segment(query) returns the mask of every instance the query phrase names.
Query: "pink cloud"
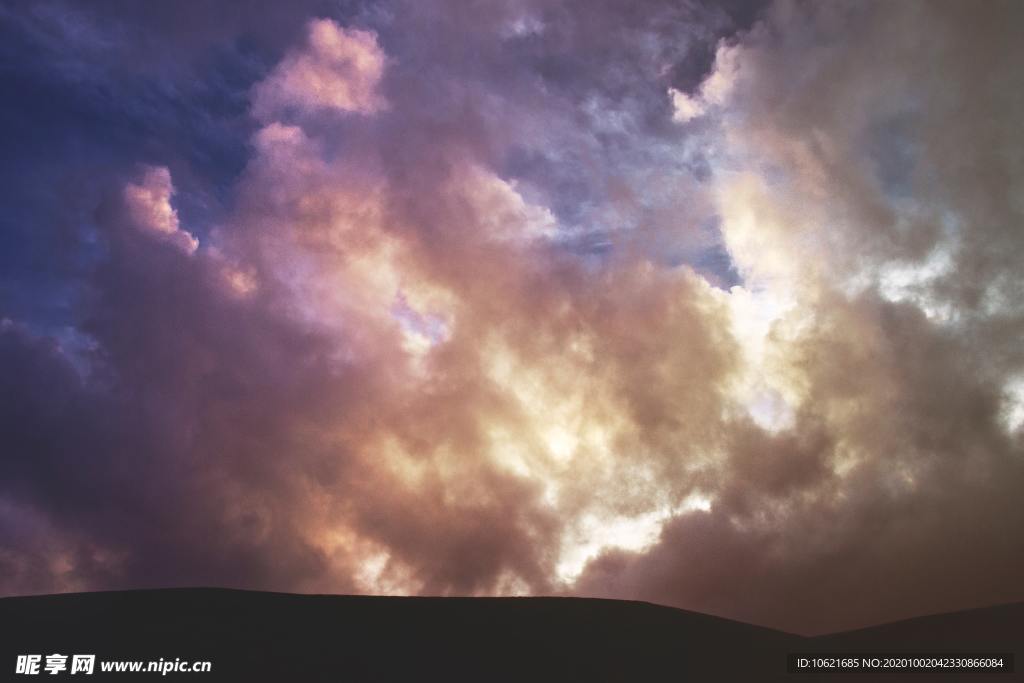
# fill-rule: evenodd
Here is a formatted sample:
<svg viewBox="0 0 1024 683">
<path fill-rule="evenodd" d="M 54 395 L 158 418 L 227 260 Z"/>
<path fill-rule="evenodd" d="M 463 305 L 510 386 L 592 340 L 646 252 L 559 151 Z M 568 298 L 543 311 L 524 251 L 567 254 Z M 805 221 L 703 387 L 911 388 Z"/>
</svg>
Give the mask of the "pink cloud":
<svg viewBox="0 0 1024 683">
<path fill-rule="evenodd" d="M 180 228 L 178 216 L 170 201 L 174 193 L 174 188 L 169 170 L 165 167 L 147 167 L 140 183 L 130 183 L 124 188 L 123 197 L 132 220 L 139 229 L 153 234 L 189 254 L 194 253 L 198 247 L 198 240 L 190 233 Z"/>
<path fill-rule="evenodd" d="M 303 49 L 291 52 L 266 80 L 257 85 L 254 95 L 254 111 L 258 119 L 268 121 L 277 118 L 284 110 L 295 109 L 302 111 L 330 110 L 367 114 L 377 112 L 386 106 L 385 100 L 376 91 L 385 69 L 386 57 L 379 46 L 374 32 L 345 28 L 326 18 L 310 21 L 307 42 Z"/>
</svg>

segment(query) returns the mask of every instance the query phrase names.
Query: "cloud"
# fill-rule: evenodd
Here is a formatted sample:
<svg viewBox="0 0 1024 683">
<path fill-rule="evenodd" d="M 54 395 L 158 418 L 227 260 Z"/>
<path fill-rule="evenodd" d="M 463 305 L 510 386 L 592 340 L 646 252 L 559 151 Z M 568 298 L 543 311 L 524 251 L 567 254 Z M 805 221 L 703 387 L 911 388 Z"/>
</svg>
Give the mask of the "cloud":
<svg viewBox="0 0 1024 683">
<path fill-rule="evenodd" d="M 680 514 L 663 528 L 660 541 L 646 552 L 608 552 L 589 565 L 575 588 L 580 592 L 660 601 L 809 633 L 861 626 L 890 618 L 1020 599 L 1012 574 L 1024 564 L 1019 544 L 1007 543 L 1024 521 L 1012 502 L 1022 481 L 1021 438 L 1000 419 L 1007 405 L 1006 379 L 1019 373 L 1020 357 L 1005 346 L 1009 330 L 1020 330 L 1024 320 L 997 291 L 1017 286 L 1011 265 L 991 251 L 994 242 L 1009 254 L 1020 247 L 1001 227 L 1021 221 L 1019 210 L 1001 199 L 1005 184 L 967 181 L 964 168 L 990 169 L 1013 185 L 1022 175 L 1004 151 L 1016 146 L 1006 126 L 1018 108 L 1002 98 L 1021 78 L 994 55 L 1015 50 L 1002 24 L 1017 8 L 996 3 L 968 19 L 955 4 L 925 4 L 807 7 L 779 2 L 762 24 L 731 49 L 737 79 L 722 106 L 717 198 L 724 241 L 746 282 L 735 294 L 775 303 L 765 325 L 741 324 L 749 365 L 737 376 L 769 388 L 789 413 L 788 422 L 768 433 L 753 425 L 725 424 L 710 510 Z M 878 145 L 904 145 L 914 153 L 896 187 L 890 158 L 878 155 Z M 986 112 L 984 118 L 966 115 L 964 102 Z M 910 284 L 903 291 L 892 287 L 895 277 Z M 948 547 L 969 548 L 951 559 Z M 985 307 L 986 296 L 1004 302 Z"/>
<path fill-rule="evenodd" d="M 722 105 L 728 98 L 736 78 L 737 60 L 736 61 L 737 50 L 724 43 L 719 45 L 712 70 L 701 83 L 697 92 L 693 94 L 688 94 L 673 87 L 668 88 L 674 109 L 673 120 L 683 123 L 706 114 L 709 108 Z"/>
<path fill-rule="evenodd" d="M 124 189 L 124 201 L 132 221 L 138 229 L 150 232 L 190 254 L 195 252 L 199 244 L 193 235 L 180 228 L 177 213 L 170 203 L 174 190 L 169 170 L 164 167 L 147 167 L 139 184 L 129 182 Z"/>
<path fill-rule="evenodd" d="M 373 32 L 345 28 L 328 19 L 318 19 L 309 22 L 307 44 L 304 49 L 291 52 L 266 79 L 259 83 L 254 92 L 253 110 L 256 117 L 264 121 L 273 119 L 289 109 L 308 112 L 322 110 L 370 114 L 375 113 L 386 106 L 386 102 L 376 91 L 385 69 L 386 59 Z"/>
<path fill-rule="evenodd" d="M 288 590 L 460 594 L 560 593 L 640 598 L 810 633 L 927 612 L 1019 599 L 1021 433 L 1011 420 L 1021 366 L 1016 186 L 1023 175 L 1014 151 L 1020 75 L 998 54 L 1013 54 L 1012 6 L 995 4 L 966 18 L 955 5 L 777 5 L 741 34 L 716 8 L 652 1 L 644 3 L 510 3 L 493 10 L 431 1 L 309 23 L 306 42 L 282 53 L 249 91 L 255 121 L 244 166 L 224 179 L 222 212 L 198 212 L 189 168 L 151 166 L 127 184 L 114 173 L 94 215 L 66 333 L 12 320 L 0 328 L 5 451 L 0 487 L 1 589 L 7 593 L 152 585 L 215 584 Z M 693 106 L 686 126 L 664 94 L 671 88 Z"/>
</svg>

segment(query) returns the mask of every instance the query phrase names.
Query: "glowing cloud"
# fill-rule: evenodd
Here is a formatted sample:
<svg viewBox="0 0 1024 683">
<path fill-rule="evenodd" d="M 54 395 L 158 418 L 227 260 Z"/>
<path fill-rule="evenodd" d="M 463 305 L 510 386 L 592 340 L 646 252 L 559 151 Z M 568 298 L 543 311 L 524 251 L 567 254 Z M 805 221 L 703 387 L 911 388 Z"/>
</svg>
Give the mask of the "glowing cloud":
<svg viewBox="0 0 1024 683">
<path fill-rule="evenodd" d="M 645 599 L 799 631 L 820 631 L 1021 597 L 1023 508 L 1022 404 L 1024 305 L 1020 135 L 1022 78 L 1021 3 L 776 3 L 740 28 L 715 6 L 655 0 L 650 3 L 473 3 L 425 0 L 354 8 L 336 17 L 238 29 L 196 58 L 204 68 L 222 58 L 250 79 L 216 103 L 240 101 L 226 125 L 240 136 L 231 158 L 211 170 L 209 144 L 165 152 L 190 209 L 178 216 L 169 169 L 151 166 L 125 187 L 122 174 L 66 209 L 95 219 L 54 262 L 72 264 L 56 310 L 75 308 L 62 333 L 48 320 L 0 324 L 1 532 L 0 591 L 16 592 L 196 583 L 288 590 L 422 594 L 580 594 Z M 185 119 L 206 133 L 210 106 Z M 242 48 L 259 39 L 263 64 Z"/>
<path fill-rule="evenodd" d="M 171 204 L 174 189 L 169 170 L 164 167 L 147 167 L 140 182 L 127 184 L 124 190 L 124 200 L 136 227 L 172 244 L 183 251 L 190 254 L 196 251 L 199 244 L 195 237 L 188 232 L 180 228 L 177 213 Z"/>
<path fill-rule="evenodd" d="M 374 32 L 345 28 L 328 19 L 318 19 L 309 23 L 308 42 L 304 49 L 290 53 L 265 81 L 260 83 L 254 92 L 254 114 L 262 120 L 270 120 L 289 109 L 304 111 L 332 110 L 365 114 L 371 114 L 385 107 L 387 103 L 376 91 L 384 72 L 386 59 L 378 44 Z"/>
</svg>

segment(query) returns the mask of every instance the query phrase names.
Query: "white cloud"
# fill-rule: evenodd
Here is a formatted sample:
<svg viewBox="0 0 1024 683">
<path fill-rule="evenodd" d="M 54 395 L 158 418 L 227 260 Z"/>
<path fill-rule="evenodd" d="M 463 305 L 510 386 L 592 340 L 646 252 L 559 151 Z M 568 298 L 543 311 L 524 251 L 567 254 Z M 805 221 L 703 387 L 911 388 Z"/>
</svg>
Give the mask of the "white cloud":
<svg viewBox="0 0 1024 683">
<path fill-rule="evenodd" d="M 170 243 L 185 252 L 191 254 L 198 248 L 198 240 L 190 233 L 180 228 L 178 216 L 170 201 L 175 191 L 169 170 L 165 167 L 147 167 L 140 183 L 129 183 L 124 189 L 123 195 L 125 203 L 135 226 L 141 230 L 149 232 Z"/>
<path fill-rule="evenodd" d="M 385 68 L 387 58 L 378 45 L 376 33 L 355 29 L 347 29 L 326 18 L 310 22 L 307 44 L 304 49 L 290 53 L 266 79 L 256 86 L 254 94 L 254 112 L 259 119 L 266 121 L 275 120 L 284 110 L 295 109 L 302 111 L 333 110 L 366 114 L 377 112 L 387 106 L 385 101 L 376 90 Z"/>
<path fill-rule="evenodd" d="M 672 99 L 674 110 L 673 119 L 679 122 L 686 122 L 704 115 L 710 108 L 724 104 L 732 91 L 734 85 L 739 62 L 737 49 L 722 45 L 717 50 L 714 68 L 702 83 L 697 93 L 691 95 L 670 87 L 669 94 Z"/>
</svg>

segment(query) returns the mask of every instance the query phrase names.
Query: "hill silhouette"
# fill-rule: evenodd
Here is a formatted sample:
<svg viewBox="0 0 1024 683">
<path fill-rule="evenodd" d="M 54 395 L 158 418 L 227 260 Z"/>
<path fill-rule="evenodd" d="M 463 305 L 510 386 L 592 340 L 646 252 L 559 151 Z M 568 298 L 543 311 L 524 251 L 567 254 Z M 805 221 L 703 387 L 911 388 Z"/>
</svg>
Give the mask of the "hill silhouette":
<svg viewBox="0 0 1024 683">
<path fill-rule="evenodd" d="M 810 638 L 648 603 L 580 598 L 448 598 L 299 595 L 205 588 L 67 594 L 0 598 L 0 680 L 40 680 L 14 674 L 17 654 L 97 654 L 97 660 L 210 660 L 211 673 L 102 674 L 49 676 L 42 672 L 43 680 L 346 681 L 671 681 L 883 680 L 1014 681 L 1016 675 L 914 674 L 884 678 L 876 674 L 824 675 L 786 673 L 786 655 L 791 652 L 878 651 L 952 652 L 983 651 L 1019 652 L 1024 638 L 1024 603 L 914 619 L 846 633 Z"/>
</svg>

